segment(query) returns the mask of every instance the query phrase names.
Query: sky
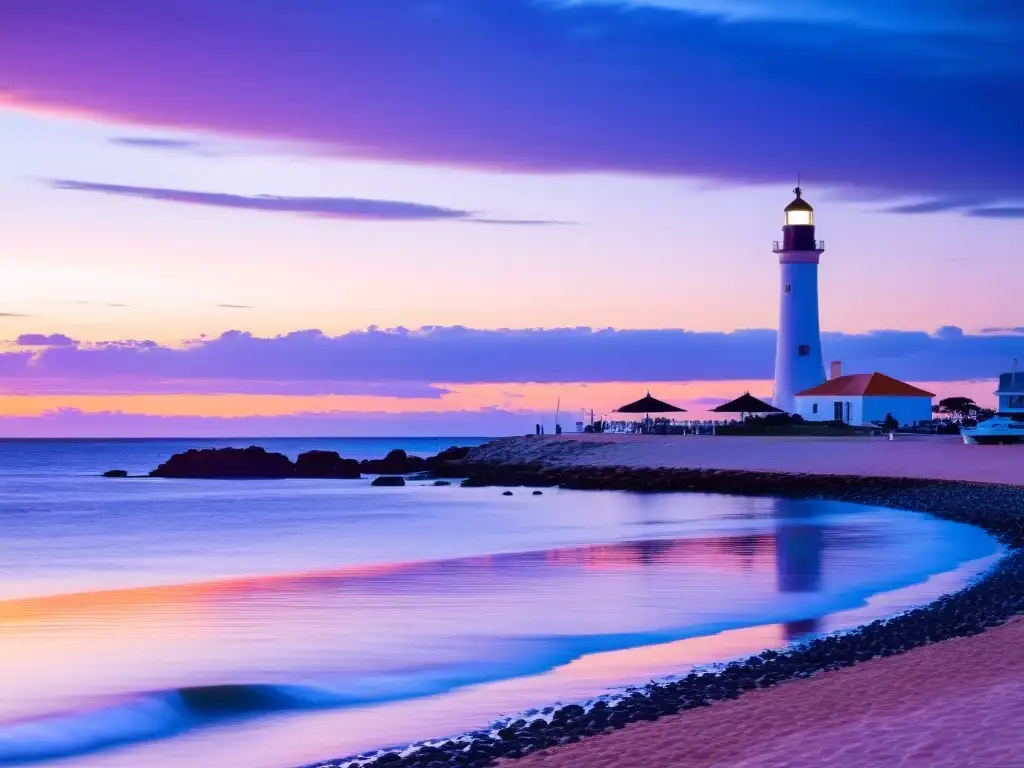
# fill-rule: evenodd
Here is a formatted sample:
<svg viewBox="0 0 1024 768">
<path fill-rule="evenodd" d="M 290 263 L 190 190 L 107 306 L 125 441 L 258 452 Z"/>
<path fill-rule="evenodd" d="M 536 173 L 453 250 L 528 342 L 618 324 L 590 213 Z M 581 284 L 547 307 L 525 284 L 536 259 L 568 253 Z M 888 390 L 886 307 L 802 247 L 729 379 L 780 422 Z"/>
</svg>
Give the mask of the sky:
<svg viewBox="0 0 1024 768">
<path fill-rule="evenodd" d="M 1024 267 L 1024 9 L 1008 0 L 389 0 L 148 0 L 4 0 L 0 19 L 0 435 L 488 435 L 530 431 L 560 406 L 570 424 L 584 408 L 600 414 L 650 391 L 702 416 L 710 406 L 746 391 L 770 397 L 778 303 L 778 262 L 771 250 L 798 175 L 826 246 L 819 272 L 824 353 L 851 373 L 879 370 L 945 395 L 966 394 L 991 404 L 995 377 L 1024 353 L 1024 315 L 1018 298 Z"/>
</svg>

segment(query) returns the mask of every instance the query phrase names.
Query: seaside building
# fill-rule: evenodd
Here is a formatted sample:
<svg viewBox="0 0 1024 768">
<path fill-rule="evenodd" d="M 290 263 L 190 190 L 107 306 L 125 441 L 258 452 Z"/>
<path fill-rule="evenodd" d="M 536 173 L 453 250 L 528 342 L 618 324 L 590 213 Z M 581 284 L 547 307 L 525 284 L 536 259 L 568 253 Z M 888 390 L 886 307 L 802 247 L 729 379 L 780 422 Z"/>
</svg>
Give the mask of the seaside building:
<svg viewBox="0 0 1024 768">
<path fill-rule="evenodd" d="M 780 270 L 780 315 L 777 336 L 773 404 L 784 411 L 793 413 L 796 409 L 795 394 L 823 383 L 825 377 L 820 339 L 817 270 L 824 243 L 815 239 L 814 211 L 811 205 L 802 198 L 802 190 L 798 185 L 794 190 L 796 197 L 785 209 L 785 221 L 782 241 L 775 241 L 773 251 L 779 256 Z"/>
<path fill-rule="evenodd" d="M 838 363 L 832 363 L 834 376 L 827 381 L 796 394 L 794 411 L 807 421 L 840 421 L 855 426 L 865 426 L 882 423 L 890 413 L 901 426 L 930 421 L 933 417 L 931 407 L 934 394 L 880 373 L 842 375 Z"/>
</svg>

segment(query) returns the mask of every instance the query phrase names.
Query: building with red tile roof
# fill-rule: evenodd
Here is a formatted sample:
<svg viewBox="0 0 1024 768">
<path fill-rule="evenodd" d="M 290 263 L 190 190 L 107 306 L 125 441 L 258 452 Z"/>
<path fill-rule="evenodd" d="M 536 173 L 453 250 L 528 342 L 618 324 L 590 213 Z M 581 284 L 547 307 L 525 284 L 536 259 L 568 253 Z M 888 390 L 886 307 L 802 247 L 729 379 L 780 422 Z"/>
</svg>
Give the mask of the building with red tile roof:
<svg viewBox="0 0 1024 768">
<path fill-rule="evenodd" d="M 829 380 L 820 385 L 797 393 L 800 396 L 825 395 L 893 396 L 926 397 L 933 398 L 935 394 L 877 372 L 867 374 L 856 374 L 841 376 Z"/>
<path fill-rule="evenodd" d="M 796 405 L 795 412 L 808 421 L 840 421 L 857 426 L 865 426 L 883 423 L 890 415 L 902 426 L 932 419 L 931 404 L 935 394 L 878 372 L 862 374 L 837 375 L 821 384 L 799 392 L 795 397 Z"/>
</svg>

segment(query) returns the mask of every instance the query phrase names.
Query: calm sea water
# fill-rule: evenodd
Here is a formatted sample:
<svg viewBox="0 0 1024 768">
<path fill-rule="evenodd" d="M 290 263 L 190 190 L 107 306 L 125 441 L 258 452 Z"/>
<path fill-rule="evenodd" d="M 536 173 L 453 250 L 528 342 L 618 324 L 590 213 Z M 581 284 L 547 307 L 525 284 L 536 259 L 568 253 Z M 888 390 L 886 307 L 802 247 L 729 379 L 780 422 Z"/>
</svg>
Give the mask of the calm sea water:
<svg viewBox="0 0 1024 768">
<path fill-rule="evenodd" d="M 586 699 L 629 685 L 874 619 L 961 586 L 991 565 L 1002 550 L 987 534 L 970 527 L 904 512 L 834 503 L 682 494 L 588 493 L 550 490 L 541 495 L 413 484 L 403 488 L 371 488 L 368 481 L 200 481 L 100 478 L 111 467 L 142 473 L 184 447 L 257 443 L 293 456 L 311 448 L 328 448 L 356 458 L 380 456 L 395 446 L 423 455 L 481 439 L 404 440 L 0 441 L 0 765 L 278 768 L 485 726 L 496 718 L 554 702 Z"/>
</svg>

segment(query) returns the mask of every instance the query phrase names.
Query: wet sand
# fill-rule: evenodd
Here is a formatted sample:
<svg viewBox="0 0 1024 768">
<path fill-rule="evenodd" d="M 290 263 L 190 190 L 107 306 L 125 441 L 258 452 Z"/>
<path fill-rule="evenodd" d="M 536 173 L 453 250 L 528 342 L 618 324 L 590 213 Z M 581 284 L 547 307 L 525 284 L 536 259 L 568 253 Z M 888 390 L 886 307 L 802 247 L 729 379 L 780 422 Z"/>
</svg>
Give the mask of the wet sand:
<svg viewBox="0 0 1024 768">
<path fill-rule="evenodd" d="M 748 693 L 737 699 L 649 722 L 633 723 L 621 730 L 500 763 L 513 768 L 608 768 L 626 766 L 706 768 L 918 768 L 972 766 L 976 768 L 1010 768 L 1024 765 L 1024 618 L 978 635 L 944 641 L 898 655 Z"/>
</svg>

